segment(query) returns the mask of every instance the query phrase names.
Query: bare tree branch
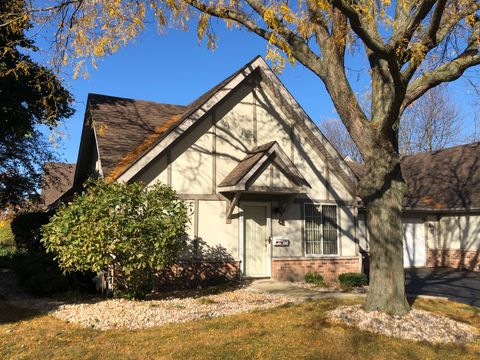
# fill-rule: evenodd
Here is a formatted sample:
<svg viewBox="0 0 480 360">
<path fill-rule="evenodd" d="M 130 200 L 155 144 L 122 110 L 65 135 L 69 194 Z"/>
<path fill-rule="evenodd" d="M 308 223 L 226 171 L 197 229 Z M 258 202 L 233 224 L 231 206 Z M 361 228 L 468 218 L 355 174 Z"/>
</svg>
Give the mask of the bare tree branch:
<svg viewBox="0 0 480 360">
<path fill-rule="evenodd" d="M 450 62 L 439 66 L 435 69 L 421 76 L 415 80 L 408 86 L 405 98 L 402 104 L 401 113 L 409 105 L 430 89 L 442 83 L 456 80 L 469 68 L 473 66 L 480 65 L 479 43 L 478 42 L 480 38 L 480 22 L 478 18 L 470 35 L 467 46 L 463 53 Z"/>
<path fill-rule="evenodd" d="M 397 22 L 394 33 L 389 42 L 389 47 L 395 49 L 403 44 L 408 44 L 412 37 L 414 33 L 418 28 L 422 22 L 428 15 L 437 0 L 423 0 L 418 4 L 417 4 L 415 13 L 411 17 L 406 17 L 404 23 Z"/>
</svg>

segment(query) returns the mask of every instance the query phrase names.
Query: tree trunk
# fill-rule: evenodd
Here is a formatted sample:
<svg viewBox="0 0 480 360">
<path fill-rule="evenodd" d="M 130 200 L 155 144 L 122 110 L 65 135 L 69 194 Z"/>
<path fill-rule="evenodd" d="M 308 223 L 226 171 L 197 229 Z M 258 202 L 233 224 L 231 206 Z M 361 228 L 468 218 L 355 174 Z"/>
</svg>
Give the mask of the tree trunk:
<svg viewBox="0 0 480 360">
<path fill-rule="evenodd" d="M 365 305 L 366 311 L 380 311 L 395 315 L 404 315 L 409 312 L 410 308 L 406 299 L 403 262 L 403 246 L 402 242 L 403 232 L 401 218 L 402 204 L 407 188 L 401 173 L 399 155 L 390 142 L 386 142 L 381 146 L 376 146 L 366 159 L 367 172 L 360 184 L 360 190 L 366 204 L 368 229 L 370 237 L 370 282 Z"/>
</svg>

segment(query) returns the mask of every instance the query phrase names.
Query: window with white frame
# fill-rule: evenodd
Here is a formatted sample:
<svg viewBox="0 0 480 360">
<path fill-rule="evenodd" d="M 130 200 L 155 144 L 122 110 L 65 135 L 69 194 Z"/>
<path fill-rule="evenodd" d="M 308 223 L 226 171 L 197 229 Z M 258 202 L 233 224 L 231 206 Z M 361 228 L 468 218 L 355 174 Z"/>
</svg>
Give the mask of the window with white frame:
<svg viewBox="0 0 480 360">
<path fill-rule="evenodd" d="M 305 204 L 305 247 L 307 255 L 338 255 L 338 242 L 337 209 L 337 205 Z"/>
</svg>

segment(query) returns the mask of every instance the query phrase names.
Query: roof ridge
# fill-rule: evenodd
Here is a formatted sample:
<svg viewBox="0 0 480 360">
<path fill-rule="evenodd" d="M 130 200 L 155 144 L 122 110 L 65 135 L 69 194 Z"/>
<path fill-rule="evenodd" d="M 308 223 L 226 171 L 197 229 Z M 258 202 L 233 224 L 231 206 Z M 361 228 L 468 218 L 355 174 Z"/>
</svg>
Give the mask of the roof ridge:
<svg viewBox="0 0 480 360">
<path fill-rule="evenodd" d="M 430 151 L 423 151 L 417 152 L 413 154 L 401 156 L 401 159 L 409 158 L 424 154 L 436 155 L 437 153 L 456 149 L 466 147 L 476 147 L 480 145 L 480 141 L 476 141 L 474 142 L 473 142 L 461 144 L 451 146 Z"/>
<path fill-rule="evenodd" d="M 274 144 L 278 144 L 278 142 L 274 140 L 275 141 L 272 141 L 253 147 L 249 153 L 252 154 L 265 151 L 271 148 Z"/>
<path fill-rule="evenodd" d="M 131 101 L 136 102 L 140 102 L 153 104 L 162 105 L 173 106 L 186 108 L 189 105 L 174 104 L 170 103 L 166 103 L 150 100 L 136 99 L 124 97 L 107 95 L 106 94 L 92 93 L 88 93 L 87 99 L 87 103 L 92 96 L 97 97 L 102 97 L 115 99 Z"/>
</svg>

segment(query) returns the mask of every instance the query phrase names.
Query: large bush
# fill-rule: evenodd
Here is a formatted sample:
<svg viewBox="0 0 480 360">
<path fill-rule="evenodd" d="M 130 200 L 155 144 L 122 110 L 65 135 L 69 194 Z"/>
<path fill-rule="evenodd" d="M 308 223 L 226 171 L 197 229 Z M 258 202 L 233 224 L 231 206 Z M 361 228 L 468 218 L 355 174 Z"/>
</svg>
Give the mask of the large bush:
<svg viewBox="0 0 480 360">
<path fill-rule="evenodd" d="M 130 296 L 142 297 L 151 286 L 150 275 L 175 261 L 184 244 L 188 219 L 187 208 L 184 202 L 177 199 L 174 190 L 162 183 L 147 188 L 137 182 L 132 184 L 108 183 L 101 180 L 96 181 L 90 180 L 84 193 L 75 197 L 72 203 L 60 207 L 49 223 L 43 227 L 43 243 L 48 252 L 54 253 L 60 267 L 65 271 L 102 271 L 107 268 L 114 269 L 116 289 L 126 291 Z"/>
<path fill-rule="evenodd" d="M 40 241 L 41 235 L 41 227 L 48 223 L 51 214 L 46 212 L 38 211 L 32 211 L 28 212 L 21 212 L 14 217 L 11 223 L 11 228 L 17 248 L 35 252 L 44 250 Z"/>
</svg>

